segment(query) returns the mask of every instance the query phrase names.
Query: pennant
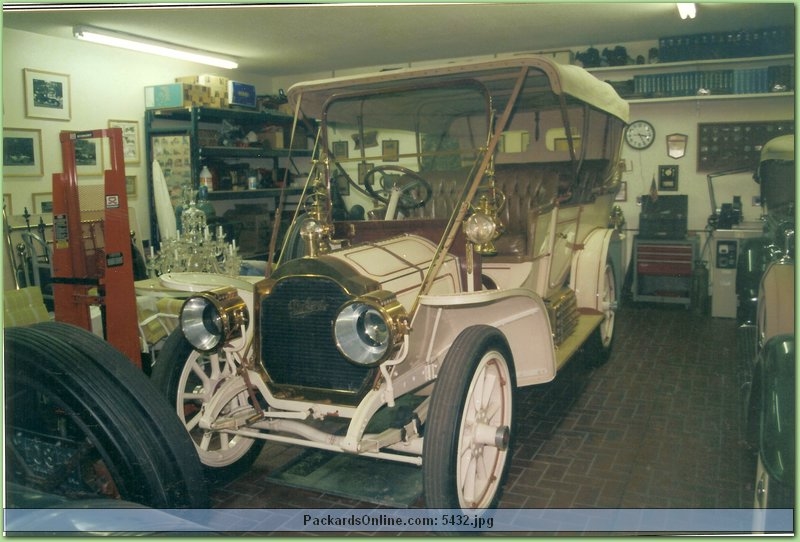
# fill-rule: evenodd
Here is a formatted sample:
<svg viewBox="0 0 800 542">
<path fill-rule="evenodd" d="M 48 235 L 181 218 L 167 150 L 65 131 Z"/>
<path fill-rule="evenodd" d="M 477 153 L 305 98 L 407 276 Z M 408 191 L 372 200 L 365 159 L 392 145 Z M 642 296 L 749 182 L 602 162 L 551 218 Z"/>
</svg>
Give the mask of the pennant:
<svg viewBox="0 0 800 542">
<path fill-rule="evenodd" d="M 658 192 L 656 183 L 655 176 L 653 176 L 650 189 L 649 195 L 652 202 L 653 202 L 657 201 L 658 197 Z"/>
</svg>

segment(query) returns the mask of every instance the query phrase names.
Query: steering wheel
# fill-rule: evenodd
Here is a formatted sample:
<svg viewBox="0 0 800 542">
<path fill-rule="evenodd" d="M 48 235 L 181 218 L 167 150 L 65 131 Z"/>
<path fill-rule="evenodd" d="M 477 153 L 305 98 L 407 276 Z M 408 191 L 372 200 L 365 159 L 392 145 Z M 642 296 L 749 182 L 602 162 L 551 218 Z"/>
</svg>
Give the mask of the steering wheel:
<svg viewBox="0 0 800 542">
<path fill-rule="evenodd" d="M 398 205 L 401 209 L 408 210 L 419 208 L 425 205 L 432 195 L 432 188 L 429 182 L 412 170 L 399 165 L 384 165 L 374 167 L 364 174 L 364 185 L 370 196 L 383 203 L 388 205 L 391 191 L 395 183 L 386 184 L 387 176 L 387 171 L 401 172 L 403 175 L 396 184 L 401 192 Z M 373 178 L 376 173 L 382 174 L 380 182 L 381 190 L 377 192 L 373 186 Z"/>
</svg>

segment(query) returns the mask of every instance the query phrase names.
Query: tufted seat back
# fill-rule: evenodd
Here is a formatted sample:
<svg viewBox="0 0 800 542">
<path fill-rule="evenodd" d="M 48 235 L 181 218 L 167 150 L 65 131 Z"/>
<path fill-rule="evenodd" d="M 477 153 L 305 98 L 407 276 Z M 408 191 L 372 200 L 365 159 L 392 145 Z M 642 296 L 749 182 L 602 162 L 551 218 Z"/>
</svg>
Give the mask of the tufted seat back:
<svg viewBox="0 0 800 542">
<path fill-rule="evenodd" d="M 506 203 L 499 213 L 499 217 L 505 228 L 503 235 L 494 242 L 499 255 L 525 259 L 529 254 L 528 241 L 531 217 L 537 210 L 551 203 L 558 193 L 559 179 L 563 177 L 568 170 L 569 164 L 502 164 L 495 167 L 496 186 L 506 195 Z M 453 171 L 435 171 L 425 172 L 421 175 L 431 184 L 433 193 L 430 201 L 414 215 L 418 218 L 449 218 L 454 211 L 457 200 L 463 190 L 469 170 L 464 169 Z"/>
<path fill-rule="evenodd" d="M 505 227 L 504 233 L 494 242 L 499 258 L 528 259 L 533 257 L 532 242 L 536 217 L 547 207 L 557 202 L 561 205 L 572 205 L 582 201 L 591 201 L 594 192 L 606 182 L 609 166 L 609 160 L 585 160 L 581 166 L 580 181 L 574 182 L 575 175 L 570 162 L 558 162 L 515 164 L 499 164 L 495 166 L 496 186 L 506 195 L 506 202 L 498 215 Z M 432 200 L 416 212 L 415 218 L 449 218 L 452 214 L 469 172 L 463 169 L 456 171 L 431 171 L 420 174 L 431 183 L 433 193 Z"/>
</svg>

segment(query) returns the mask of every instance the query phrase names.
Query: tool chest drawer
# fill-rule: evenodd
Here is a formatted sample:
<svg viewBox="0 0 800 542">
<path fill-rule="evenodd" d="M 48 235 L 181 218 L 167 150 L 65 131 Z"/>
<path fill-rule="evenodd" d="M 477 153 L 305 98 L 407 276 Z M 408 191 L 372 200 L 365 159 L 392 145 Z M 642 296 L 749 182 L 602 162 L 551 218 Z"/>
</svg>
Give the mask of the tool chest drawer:
<svg viewBox="0 0 800 542">
<path fill-rule="evenodd" d="M 641 301 L 689 304 L 694 263 L 697 258 L 697 238 L 693 237 L 682 240 L 662 240 L 642 239 L 634 238 L 633 256 L 634 260 L 633 265 L 634 275 L 632 287 L 633 301 Z"/>
</svg>

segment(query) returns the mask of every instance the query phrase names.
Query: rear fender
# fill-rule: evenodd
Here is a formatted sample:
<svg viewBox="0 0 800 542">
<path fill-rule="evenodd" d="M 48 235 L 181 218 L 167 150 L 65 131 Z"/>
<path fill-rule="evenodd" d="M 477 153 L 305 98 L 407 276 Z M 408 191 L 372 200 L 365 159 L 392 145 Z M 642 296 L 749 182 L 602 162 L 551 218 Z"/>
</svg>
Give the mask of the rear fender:
<svg viewBox="0 0 800 542">
<path fill-rule="evenodd" d="M 573 258 L 570 279 L 570 288 L 575 291 L 578 307 L 583 308 L 589 308 L 602 311 L 600 295 L 598 295 L 600 287 L 603 283 L 606 264 L 609 256 L 609 250 L 612 240 L 619 238 L 617 233 L 614 229 L 597 228 L 586 237 L 581 250 L 577 252 Z M 622 269 L 615 264 L 615 272 Z"/>
<path fill-rule="evenodd" d="M 459 333 L 470 326 L 483 324 L 495 327 L 505 336 L 512 354 L 518 385 L 523 386 L 547 382 L 555 378 L 555 354 L 550 326 L 545 305 L 537 295 L 526 289 L 488 290 L 475 293 L 420 297 L 420 306 L 412 323 L 412 332 L 421 334 L 422 338 L 415 339 L 407 358 L 423 361 L 434 372 L 438 372 L 438 367 L 448 350 Z"/>
</svg>

